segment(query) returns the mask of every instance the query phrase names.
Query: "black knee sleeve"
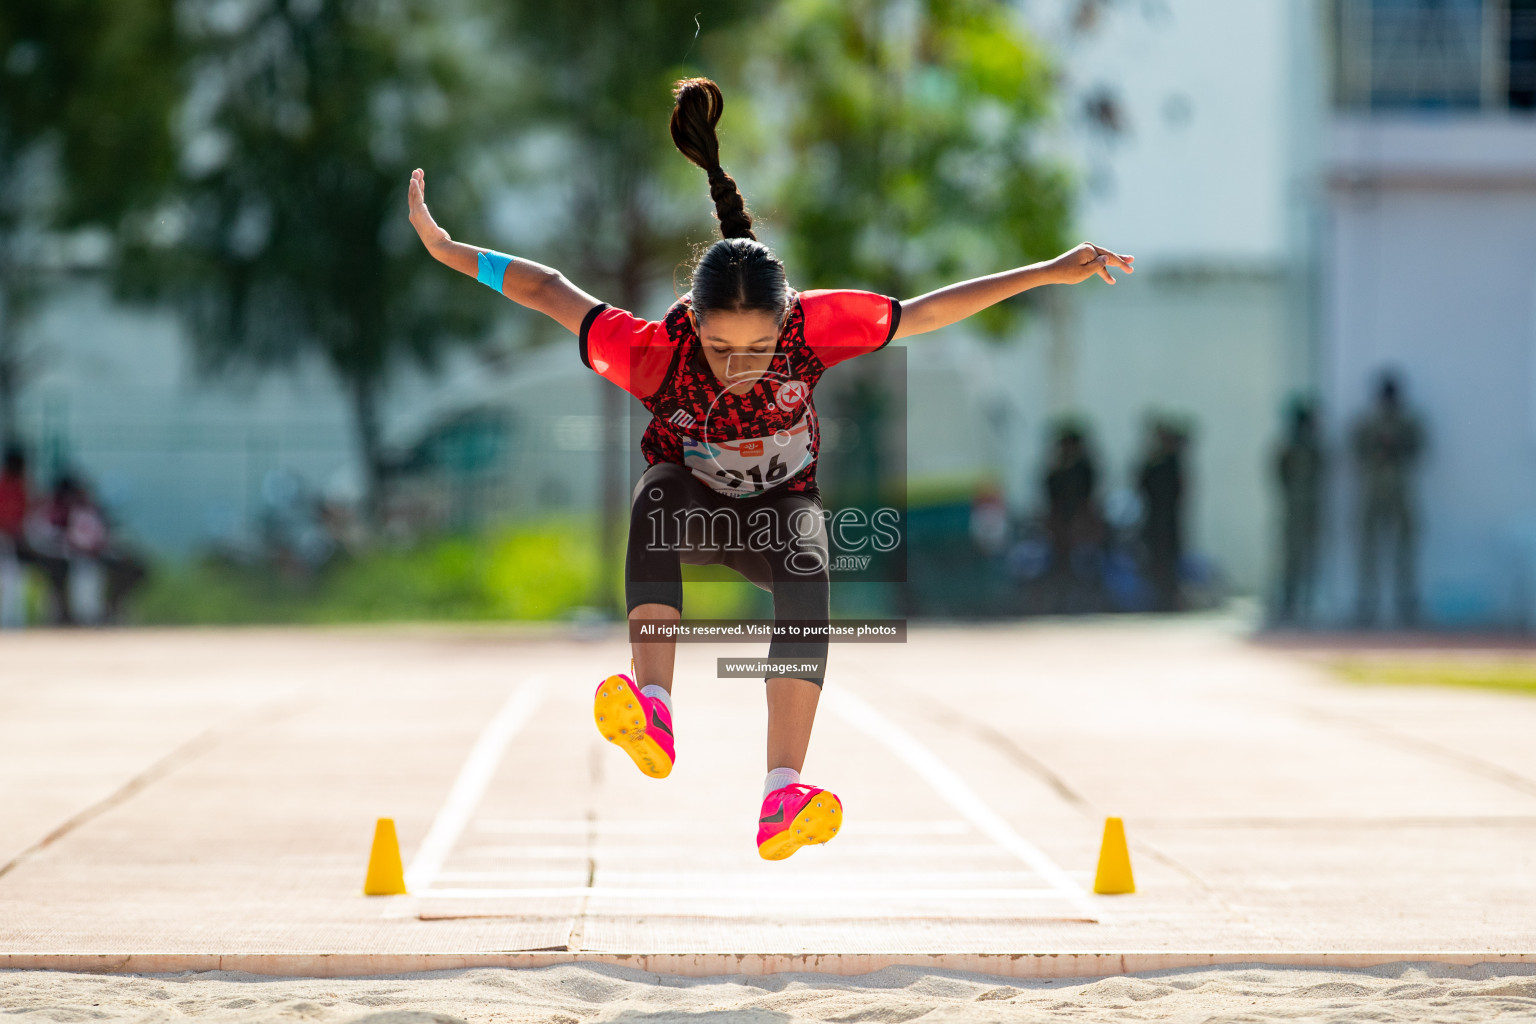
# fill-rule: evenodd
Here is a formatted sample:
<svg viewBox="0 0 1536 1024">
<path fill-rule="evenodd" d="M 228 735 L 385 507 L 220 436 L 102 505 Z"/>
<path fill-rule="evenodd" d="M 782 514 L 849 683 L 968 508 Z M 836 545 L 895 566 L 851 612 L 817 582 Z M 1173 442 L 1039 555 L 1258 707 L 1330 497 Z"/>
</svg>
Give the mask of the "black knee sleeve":
<svg viewBox="0 0 1536 1024">
<path fill-rule="evenodd" d="M 666 543 L 670 517 L 690 503 L 688 487 L 695 485 L 688 470 L 679 464 L 661 463 L 652 466 L 643 474 L 633 493 L 626 560 L 626 612 L 646 603 L 661 604 L 681 610 L 683 595 L 679 551 Z"/>
<path fill-rule="evenodd" d="M 794 538 L 788 547 L 772 556 L 774 614 L 777 623 L 794 623 L 802 628 L 820 629 L 819 634 L 807 639 L 775 638 L 770 646 L 769 657 L 821 661 L 822 670 L 801 675 L 820 686 L 823 682 L 829 646 L 825 630 L 829 622 L 830 579 L 829 572 L 829 547 L 819 502 L 793 495 L 779 506 L 782 513 L 790 518 L 792 527 L 798 519 L 798 527 L 789 531 Z"/>
<path fill-rule="evenodd" d="M 824 571 L 818 575 L 800 580 L 776 582 L 773 590 L 775 623 L 792 623 L 802 628 L 827 627 L 829 620 L 829 577 Z M 805 661 L 816 660 L 823 666 L 819 671 L 803 673 L 797 677 L 808 679 L 819 686 L 823 683 L 829 647 L 827 635 L 823 632 L 809 640 L 776 636 L 770 646 L 768 657 Z"/>
</svg>

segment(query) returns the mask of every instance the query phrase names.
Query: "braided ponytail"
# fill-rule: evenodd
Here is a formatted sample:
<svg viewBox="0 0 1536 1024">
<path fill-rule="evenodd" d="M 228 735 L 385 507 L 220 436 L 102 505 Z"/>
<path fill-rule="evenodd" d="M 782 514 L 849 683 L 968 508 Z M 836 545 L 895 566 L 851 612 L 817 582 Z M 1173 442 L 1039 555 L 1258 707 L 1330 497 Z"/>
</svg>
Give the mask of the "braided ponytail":
<svg viewBox="0 0 1536 1024">
<path fill-rule="evenodd" d="M 723 98 L 719 87 L 707 78 L 679 80 L 674 89 L 675 104 L 670 123 L 671 135 L 679 151 L 707 173 L 722 237 L 701 256 L 693 269 L 691 294 L 692 310 L 701 318 L 717 311 L 762 312 L 782 324 L 790 304 L 783 265 L 768 247 L 757 241 L 738 185 L 721 167 L 716 129 L 723 110 Z"/>
<path fill-rule="evenodd" d="M 706 172 L 723 238 L 757 239 L 752 230 L 752 220 L 736 182 L 721 167 L 716 127 L 723 111 L 723 96 L 717 84 L 706 78 L 692 78 L 678 81 L 674 88 L 675 106 L 670 119 L 670 130 L 674 143 L 683 155 Z"/>
</svg>

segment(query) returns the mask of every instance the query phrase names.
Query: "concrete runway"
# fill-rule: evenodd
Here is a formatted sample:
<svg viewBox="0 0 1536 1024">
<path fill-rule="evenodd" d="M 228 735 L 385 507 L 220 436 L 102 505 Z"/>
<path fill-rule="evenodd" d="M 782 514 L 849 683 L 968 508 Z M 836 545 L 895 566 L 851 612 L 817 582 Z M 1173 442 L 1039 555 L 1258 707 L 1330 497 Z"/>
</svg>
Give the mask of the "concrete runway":
<svg viewBox="0 0 1536 1024">
<path fill-rule="evenodd" d="M 295 974 L 362 973 L 490 963 L 533 964 L 610 954 L 660 970 L 699 974 L 738 954 L 738 971 L 819 968 L 847 972 L 899 962 L 991 971 L 1033 956 L 1010 973 L 1092 974 L 1243 959 L 1352 966 L 1433 955 L 1459 962 L 1536 958 L 1536 699 L 1467 690 L 1365 687 L 1334 681 L 1314 659 L 1250 644 L 1230 625 L 1215 620 L 1127 621 L 912 630 L 907 644 L 835 644 L 805 779 L 839 792 L 847 812 L 841 836 L 779 864 L 760 861 L 754 847 L 765 717 L 759 683 L 715 678 L 715 657 L 760 653 L 759 646 L 682 644 L 675 695 L 679 761 L 669 780 L 649 780 L 594 731 L 589 704 L 597 680 L 629 665 L 622 637 L 580 641 L 558 631 L 418 627 L 339 629 L 0 634 L 0 965 L 149 970 L 221 966 Z M 413 895 L 369 898 L 360 894 L 374 820 L 395 818 Z M 1125 818 L 1139 892 L 1114 898 L 1089 895 L 1104 816 Z"/>
</svg>

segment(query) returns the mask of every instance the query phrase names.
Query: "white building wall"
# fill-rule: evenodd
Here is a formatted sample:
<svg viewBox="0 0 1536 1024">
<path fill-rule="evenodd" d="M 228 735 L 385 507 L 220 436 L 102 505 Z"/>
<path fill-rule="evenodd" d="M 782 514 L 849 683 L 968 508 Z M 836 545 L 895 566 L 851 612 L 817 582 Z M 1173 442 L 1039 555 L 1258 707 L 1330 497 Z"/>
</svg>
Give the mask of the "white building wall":
<svg viewBox="0 0 1536 1024">
<path fill-rule="evenodd" d="M 1161 0 L 1157 3 L 1106 5 L 1095 29 L 1071 35 L 1063 21 L 1081 5 L 1065 2 L 1032 4 L 1042 31 L 1059 49 L 1068 87 L 1064 102 L 1072 106 L 1104 88 L 1125 114 L 1125 134 L 1111 139 L 1069 109 L 1068 151 L 1086 175 L 1077 227 L 1088 237 L 1135 254 L 1151 267 L 1159 263 L 1235 264 L 1273 267 L 1287 256 L 1286 203 L 1291 166 L 1292 40 L 1289 23 L 1300 0 Z"/>
<path fill-rule="evenodd" d="M 1536 232 L 1536 121 L 1516 118 L 1398 118 L 1340 121 L 1334 135 L 1334 183 L 1327 251 L 1326 347 L 1321 384 L 1334 450 L 1344 457 L 1348 423 L 1366 406 L 1380 370 L 1390 366 L 1403 372 L 1407 398 L 1426 420 L 1430 447 L 1417 486 L 1422 517 L 1421 570 L 1424 611 L 1431 623 L 1448 626 L 1528 626 L 1536 621 L 1536 274 L 1529 257 Z M 1333 478 L 1327 613 L 1341 620 L 1353 611 L 1355 597 L 1354 476 L 1346 458 L 1340 457 Z"/>
<path fill-rule="evenodd" d="M 1131 488 L 1149 412 L 1174 413 L 1193 421 L 1197 431 L 1190 453 L 1189 547 L 1213 559 L 1238 591 L 1261 593 L 1272 571 L 1274 495 L 1269 470 L 1283 402 L 1305 379 L 1308 322 L 1304 290 L 1310 140 L 1317 87 L 1296 80 L 1319 72 L 1305 47 L 1313 4 L 1299 0 L 1170 0 L 1156 4 L 1103 5 L 1097 25 L 1085 32 L 1071 28 L 1076 2 L 1034 0 L 1022 6 L 1029 23 L 1058 53 L 1065 78 L 1061 126 L 1051 144 L 1082 181 L 1074 234 L 1137 256 L 1140 271 L 1113 287 L 1090 281 L 1062 294 L 1057 312 L 1042 311 L 1016 341 L 995 348 L 957 331 L 912 342 L 909 461 L 913 478 L 997 475 L 1015 511 L 1037 510 L 1051 424 L 1059 414 L 1073 413 L 1091 425 L 1106 492 Z M 1080 105 L 1097 94 L 1113 97 L 1124 116 L 1125 132 L 1112 137 L 1082 119 Z"/>
<path fill-rule="evenodd" d="M 1149 412 L 1193 417 L 1196 433 L 1190 450 L 1188 524 L 1191 550 L 1214 559 L 1229 583 L 1245 593 L 1260 593 L 1272 569 L 1273 497 L 1271 462 L 1278 398 L 1289 386 L 1290 292 L 1273 275 L 1150 276 L 1070 306 L 1069 345 L 1054 345 L 1050 325 L 1041 317 L 1020 341 L 997 346 L 966 336 L 913 339 L 909 344 L 909 462 L 912 481 L 997 477 L 1014 510 L 1039 512 L 1052 429 L 1060 413 L 1070 410 L 1088 421 L 1104 494 L 1111 507 L 1125 507 L 1145 445 Z"/>
<path fill-rule="evenodd" d="M 1082 407 L 1091 410 L 1116 483 L 1129 488 L 1145 446 L 1147 413 L 1154 411 L 1186 415 L 1195 421 L 1188 470 L 1187 526 L 1191 550 L 1213 559 L 1229 583 L 1244 593 L 1260 593 L 1271 570 L 1273 493 L 1270 452 L 1278 403 L 1287 390 L 1285 349 L 1291 343 L 1288 292 L 1274 275 L 1157 278 L 1150 275 L 1138 288 L 1119 289 L 1082 306 L 1079 389 Z"/>
</svg>

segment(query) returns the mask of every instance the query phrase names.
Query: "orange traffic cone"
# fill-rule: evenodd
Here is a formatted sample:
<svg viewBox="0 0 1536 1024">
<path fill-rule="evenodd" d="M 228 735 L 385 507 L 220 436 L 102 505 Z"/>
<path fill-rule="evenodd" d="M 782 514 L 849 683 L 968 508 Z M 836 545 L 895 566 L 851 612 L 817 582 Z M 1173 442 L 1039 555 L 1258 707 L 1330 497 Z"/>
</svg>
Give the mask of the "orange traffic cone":
<svg viewBox="0 0 1536 1024">
<path fill-rule="evenodd" d="M 407 893 L 403 875 L 403 868 L 394 821 L 390 818 L 381 818 L 377 821 L 364 888 L 365 895 L 398 895 Z"/>
<path fill-rule="evenodd" d="M 1110 817 L 1106 819 L 1094 886 L 1094 892 L 1100 894 L 1130 894 L 1136 892 L 1122 818 Z"/>
</svg>

